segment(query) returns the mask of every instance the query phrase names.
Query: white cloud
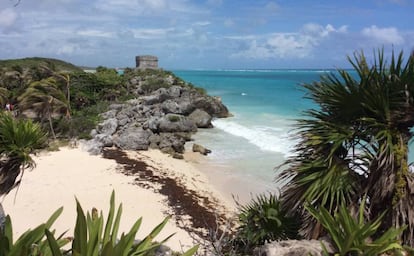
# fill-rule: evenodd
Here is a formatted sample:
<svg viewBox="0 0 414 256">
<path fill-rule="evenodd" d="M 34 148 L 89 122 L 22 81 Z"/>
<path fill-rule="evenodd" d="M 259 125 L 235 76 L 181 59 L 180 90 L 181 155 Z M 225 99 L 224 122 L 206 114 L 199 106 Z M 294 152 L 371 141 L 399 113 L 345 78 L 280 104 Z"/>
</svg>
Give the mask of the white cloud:
<svg viewBox="0 0 414 256">
<path fill-rule="evenodd" d="M 199 26 L 207 26 L 211 24 L 209 21 L 198 21 L 200 22 L 196 22 L 192 25 Z"/>
<path fill-rule="evenodd" d="M 399 45 L 404 43 L 404 39 L 400 34 L 398 30 L 394 27 L 380 28 L 374 25 L 373 26 L 365 28 L 362 31 L 362 35 L 363 35 L 371 39 L 378 41 L 379 44 L 392 44 Z"/>
<path fill-rule="evenodd" d="M 6 29 L 14 25 L 18 17 L 18 16 L 14 9 L 8 8 L 7 9 L 1 10 L 0 13 L 0 28 L 2 28 Z"/>
<path fill-rule="evenodd" d="M 173 29 L 175 28 L 166 28 L 162 29 L 131 29 L 131 31 L 133 34 L 135 38 L 146 39 L 158 39 L 163 38 L 169 33 L 175 30 Z"/>
<path fill-rule="evenodd" d="M 94 29 L 88 29 L 84 30 L 79 30 L 75 33 L 82 36 L 95 37 L 105 37 L 109 38 L 114 37 L 114 33 L 111 32 Z"/>
<path fill-rule="evenodd" d="M 327 40 L 335 34 L 342 34 L 347 32 L 347 27 L 343 26 L 337 29 L 329 24 L 324 27 L 318 24 L 313 23 L 309 23 L 304 25 L 302 29 L 298 32 L 292 33 L 276 33 L 263 36 L 257 36 L 252 38 L 252 36 L 239 37 L 227 37 L 231 39 L 249 41 L 247 49 L 241 51 L 232 55 L 232 57 L 238 57 L 254 59 L 286 58 L 303 58 L 312 55 L 313 50 L 321 44 L 325 40 Z"/>
<path fill-rule="evenodd" d="M 315 38 L 321 38 L 329 36 L 332 33 L 346 33 L 347 31 L 347 26 L 341 26 L 340 28 L 336 29 L 330 24 L 328 24 L 324 27 L 318 24 L 312 23 L 308 23 L 303 26 L 302 32 L 307 35 L 309 35 Z"/>
</svg>

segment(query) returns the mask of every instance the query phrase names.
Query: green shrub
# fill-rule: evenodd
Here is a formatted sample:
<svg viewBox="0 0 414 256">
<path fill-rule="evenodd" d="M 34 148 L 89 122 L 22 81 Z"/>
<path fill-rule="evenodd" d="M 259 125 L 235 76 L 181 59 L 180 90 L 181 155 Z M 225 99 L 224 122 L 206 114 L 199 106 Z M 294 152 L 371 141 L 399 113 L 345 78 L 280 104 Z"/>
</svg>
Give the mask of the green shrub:
<svg viewBox="0 0 414 256">
<path fill-rule="evenodd" d="M 266 195 L 262 194 L 251 200 L 248 204 L 243 206 L 239 205 L 239 218 L 240 225 L 237 230 L 236 236 L 234 240 L 235 245 L 238 251 L 249 252 L 254 248 L 267 242 L 278 240 L 295 239 L 299 238 L 298 229 L 299 231 L 300 224 L 295 216 L 291 217 L 282 209 L 281 202 L 275 195 L 271 194 Z"/>
<path fill-rule="evenodd" d="M 150 77 L 145 81 L 141 87 L 142 90 L 146 93 L 150 93 L 161 88 L 167 88 L 171 87 L 171 85 L 161 77 Z"/>
<path fill-rule="evenodd" d="M 337 249 L 337 255 L 354 255 L 375 256 L 392 250 L 401 251 L 402 247 L 396 238 L 404 231 L 405 227 L 399 228 L 390 228 L 379 237 L 373 240 L 373 236 L 381 226 L 381 221 L 384 216 L 384 213 L 374 220 L 369 222 L 365 222 L 364 215 L 365 203 L 362 203 L 359 209 L 358 218 L 354 218 L 346 206 L 340 205 L 339 210 L 332 216 L 326 208 L 322 207 L 320 209 L 316 209 L 310 206 L 305 207 L 311 215 L 315 217 L 325 229 L 328 233 Z M 326 256 L 328 254 L 325 249 Z"/>
<path fill-rule="evenodd" d="M 172 122 L 178 122 L 180 119 L 180 117 L 176 115 L 169 115 L 168 118 L 169 121 Z"/>
</svg>

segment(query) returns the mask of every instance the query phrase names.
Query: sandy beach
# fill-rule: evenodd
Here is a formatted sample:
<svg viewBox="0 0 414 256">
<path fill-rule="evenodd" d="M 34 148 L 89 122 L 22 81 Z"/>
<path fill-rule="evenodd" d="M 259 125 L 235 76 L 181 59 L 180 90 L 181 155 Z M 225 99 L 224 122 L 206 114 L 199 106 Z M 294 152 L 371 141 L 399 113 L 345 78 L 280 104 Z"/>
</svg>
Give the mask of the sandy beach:
<svg viewBox="0 0 414 256">
<path fill-rule="evenodd" d="M 199 171 L 191 163 L 192 155 L 186 155 L 186 160 L 178 160 L 154 150 L 149 151 L 133 152 L 109 151 L 105 153 L 106 157 L 91 155 L 79 147 L 74 148 L 64 147 L 55 152 L 43 152 L 34 157 L 36 168 L 31 171 L 25 171 L 21 186 L 2 199 L 3 206 L 7 214 L 11 215 L 15 237 L 45 221 L 59 207 L 64 206 L 63 212 L 53 226 L 59 234 L 66 231 L 71 235 L 76 219 L 75 197 L 79 200 L 84 210 L 90 210 L 94 207 L 103 211 L 104 217 L 108 214 L 110 193 L 114 190 L 116 194 L 116 204 L 123 203 L 123 210 L 120 231 L 128 231 L 133 224 L 139 217 L 143 217 L 143 222 L 136 238 L 144 237 L 167 216 L 172 216 L 168 223 L 159 236 L 158 241 L 175 232 L 175 235 L 165 244 L 178 252 L 187 249 L 196 243 L 193 239 L 195 230 L 202 230 L 203 221 L 209 220 L 212 224 L 214 215 L 218 213 L 231 215 L 233 210 L 232 204 L 211 185 L 206 175 Z"/>
</svg>

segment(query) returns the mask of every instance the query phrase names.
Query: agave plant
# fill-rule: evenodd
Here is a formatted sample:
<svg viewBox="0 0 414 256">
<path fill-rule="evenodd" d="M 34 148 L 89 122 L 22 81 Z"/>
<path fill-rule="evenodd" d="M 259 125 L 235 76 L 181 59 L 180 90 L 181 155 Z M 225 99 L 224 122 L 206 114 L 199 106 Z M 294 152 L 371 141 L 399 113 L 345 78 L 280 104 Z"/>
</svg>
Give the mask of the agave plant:
<svg viewBox="0 0 414 256">
<path fill-rule="evenodd" d="M 401 234 L 406 227 L 396 228 L 390 228 L 387 230 L 380 236 L 374 239 L 372 238 L 377 232 L 380 227 L 384 213 L 372 221 L 365 222 L 364 215 L 365 205 L 365 201 L 359 206 L 359 212 L 357 218 L 354 218 L 346 206 L 342 205 L 340 206 L 338 211 L 332 216 L 326 208 L 322 207 L 317 209 L 309 205 L 305 207 L 313 217 L 317 219 L 326 230 L 337 248 L 337 253 L 334 255 L 342 256 L 349 255 L 374 256 L 391 251 L 397 251 L 401 252 L 403 248 L 399 242 L 397 237 Z"/>
<path fill-rule="evenodd" d="M 77 200 L 77 217 L 72 246 L 70 252 L 73 256 L 102 256 L 123 255 L 128 256 L 137 255 L 152 255 L 154 250 L 167 240 L 173 236 L 171 235 L 160 242 L 154 242 L 154 239 L 168 222 L 168 217 L 153 229 L 144 239 L 139 242 L 134 241 L 142 221 L 142 217 L 138 219 L 128 233 L 122 233 L 120 237 L 118 235 L 119 227 L 122 211 L 122 205 L 121 203 L 115 213 L 115 196 L 114 191 L 111 196 L 108 216 L 104 226 L 104 218 L 102 212 L 99 214 L 95 208 L 85 214 L 79 202 Z M 52 232 L 46 230 L 46 234 L 53 256 L 63 256 L 65 252 L 62 252 L 58 243 L 55 239 Z M 183 254 L 183 256 L 189 256 L 194 254 L 197 250 L 199 246 L 195 246 Z"/>
<path fill-rule="evenodd" d="M 262 245 L 266 242 L 274 241 L 278 240 L 295 239 L 299 238 L 298 229 L 299 231 L 299 223 L 297 218 L 288 216 L 286 211 L 282 209 L 281 201 L 273 194 L 261 194 L 252 199 L 247 205 L 239 205 L 239 218 L 240 226 L 238 227 L 235 239 L 235 245 L 243 251 L 247 252 L 257 246 Z"/>
<path fill-rule="evenodd" d="M 25 231 L 15 242 L 13 236 L 13 231 L 12 224 L 10 216 L 6 216 L 5 221 L 4 230 L 0 234 L 0 256 L 10 256 L 19 255 L 24 256 L 28 255 L 35 256 L 45 256 L 54 255 L 49 247 L 49 244 L 45 237 L 45 230 L 49 230 L 54 222 L 59 217 L 62 212 L 63 208 L 59 208 L 58 210 L 54 212 L 50 218 L 45 223 L 38 226 L 32 230 Z M 69 243 L 69 239 L 64 239 L 62 234 L 55 242 L 56 246 L 60 248 Z M 50 235 L 51 234 L 55 233 L 49 231 Z"/>
</svg>

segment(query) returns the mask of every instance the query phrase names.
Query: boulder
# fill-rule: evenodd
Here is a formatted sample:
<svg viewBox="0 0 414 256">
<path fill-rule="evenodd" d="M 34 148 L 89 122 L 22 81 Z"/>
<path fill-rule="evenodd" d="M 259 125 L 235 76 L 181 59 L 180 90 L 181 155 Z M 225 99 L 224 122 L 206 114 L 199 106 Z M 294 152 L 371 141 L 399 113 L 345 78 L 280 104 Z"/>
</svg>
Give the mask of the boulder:
<svg viewBox="0 0 414 256">
<path fill-rule="evenodd" d="M 196 109 L 188 116 L 189 119 L 195 123 L 198 128 L 209 128 L 213 127 L 211 123 L 212 117 L 206 112 L 204 110 Z"/>
<path fill-rule="evenodd" d="M 95 140 L 101 144 L 102 144 L 103 147 L 112 147 L 113 145 L 113 143 L 112 136 L 107 134 L 98 134 L 94 137 L 94 141 Z"/>
<path fill-rule="evenodd" d="M 194 122 L 191 121 L 191 120 L 184 116 L 175 114 L 167 114 L 159 120 L 158 127 L 158 131 L 161 132 L 195 132 L 197 131 L 197 127 Z"/>
<path fill-rule="evenodd" d="M 160 103 L 171 97 L 168 92 L 166 88 L 160 88 L 147 96 L 142 96 L 138 99 L 142 100 L 143 104 L 147 105 L 151 105 L 155 104 Z"/>
<path fill-rule="evenodd" d="M 183 154 L 178 153 L 174 153 L 172 156 L 173 158 L 178 159 L 184 159 L 184 158 Z"/>
<path fill-rule="evenodd" d="M 255 249 L 254 248 L 253 256 L 305 256 L 307 255 L 320 256 L 324 255 L 323 250 L 321 243 L 323 241 L 315 240 L 286 240 L 282 241 L 277 241 L 269 243 Z M 325 242 L 324 243 L 325 247 L 328 249 L 328 253 L 333 253 L 333 249 L 331 245 Z"/>
<path fill-rule="evenodd" d="M 193 152 L 199 152 L 200 154 L 207 155 L 209 153 L 211 153 L 211 150 L 208 149 L 201 145 L 194 143 L 192 149 Z"/>
<path fill-rule="evenodd" d="M 117 111 L 121 110 L 124 106 L 124 104 L 111 104 L 109 107 L 110 110 L 114 110 Z"/>
<path fill-rule="evenodd" d="M 183 153 L 185 149 L 184 147 L 185 143 L 185 139 L 178 135 L 174 133 L 161 133 L 160 136 L 159 148 L 164 152 L 166 151 L 170 151 L 171 148 L 173 152 Z"/>
<path fill-rule="evenodd" d="M 168 88 L 168 94 L 169 94 L 171 98 L 176 98 L 180 97 L 182 88 L 179 86 L 170 86 L 172 87 Z"/>
<path fill-rule="evenodd" d="M 110 110 L 99 115 L 104 119 L 115 118 L 118 111 L 119 110 L 113 109 Z"/>
<path fill-rule="evenodd" d="M 150 142 L 149 139 L 152 134 L 154 134 L 149 130 L 145 130 L 141 128 L 143 127 L 133 127 L 133 126 L 128 128 L 120 134 L 118 134 L 113 138 L 114 144 L 118 147 L 122 149 L 133 150 L 147 150 L 149 146 Z"/>
<path fill-rule="evenodd" d="M 162 103 L 161 106 L 162 111 L 167 114 L 168 113 L 187 115 L 193 111 L 195 107 L 191 104 L 189 100 L 187 100 L 179 98 L 180 99 L 171 100 L 167 100 Z"/>
<path fill-rule="evenodd" d="M 231 116 L 226 106 L 222 103 L 220 98 L 218 97 L 213 97 L 205 95 L 204 96 L 200 96 L 194 99 L 193 102 L 194 106 L 199 109 L 203 110 L 212 116 L 215 117 L 223 118 Z"/>
<path fill-rule="evenodd" d="M 97 129 L 96 129 L 98 133 L 109 135 L 111 135 L 115 133 L 118 127 L 118 120 L 115 118 L 109 118 L 98 124 Z"/>
<path fill-rule="evenodd" d="M 82 143 L 82 148 L 86 151 L 93 155 L 97 155 L 101 153 L 102 152 L 103 144 L 99 141 L 95 139 L 91 139 L 93 140 L 89 140 L 84 143 Z"/>
</svg>

